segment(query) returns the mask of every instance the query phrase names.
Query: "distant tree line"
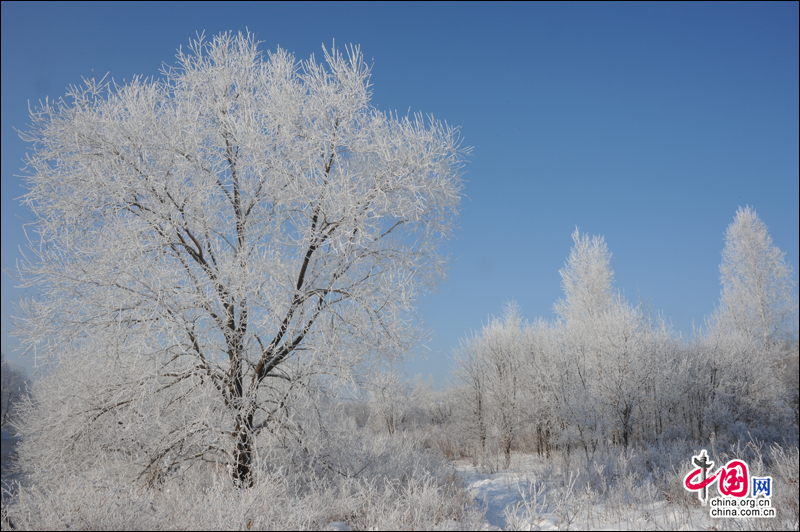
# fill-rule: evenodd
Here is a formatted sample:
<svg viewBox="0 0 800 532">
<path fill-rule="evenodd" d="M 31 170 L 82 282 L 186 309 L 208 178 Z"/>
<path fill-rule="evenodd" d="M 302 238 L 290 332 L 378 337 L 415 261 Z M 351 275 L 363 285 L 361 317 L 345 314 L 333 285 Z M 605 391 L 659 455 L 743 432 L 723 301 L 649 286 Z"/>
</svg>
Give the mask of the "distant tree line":
<svg viewBox="0 0 800 532">
<path fill-rule="evenodd" d="M 467 454 L 501 453 L 507 466 L 513 448 L 525 445 L 545 455 L 554 449 L 584 452 L 589 459 L 598 448 L 609 445 L 630 446 L 665 440 L 684 439 L 699 443 L 755 438 L 770 441 L 798 441 L 797 296 L 793 290 L 792 271 L 753 208 L 740 208 L 728 229 L 720 268 L 722 288 L 719 306 L 688 342 L 676 334 L 663 316 L 651 317 L 643 305 L 633 306 L 613 286 L 614 275 L 610 265 L 611 254 L 602 237 L 573 233 L 574 246 L 561 273 L 564 297 L 555 304 L 558 320 L 525 322 L 517 305 L 508 303 L 502 316 L 494 319 L 463 340 L 455 355 L 457 388 L 454 392 Z"/>
</svg>

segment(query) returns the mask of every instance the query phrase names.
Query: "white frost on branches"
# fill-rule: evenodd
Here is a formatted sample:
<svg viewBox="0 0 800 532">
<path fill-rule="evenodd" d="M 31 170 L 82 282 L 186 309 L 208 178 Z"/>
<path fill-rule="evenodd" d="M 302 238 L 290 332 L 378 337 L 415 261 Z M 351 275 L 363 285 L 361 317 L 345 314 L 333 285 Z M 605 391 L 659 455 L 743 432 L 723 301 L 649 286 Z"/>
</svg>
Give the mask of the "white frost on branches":
<svg viewBox="0 0 800 532">
<path fill-rule="evenodd" d="M 717 319 L 718 325 L 762 343 L 766 347 L 791 337 L 797 327 L 797 300 L 794 293 L 793 269 L 785 260 L 785 253 L 773 244 L 765 225 L 751 206 L 744 208 L 739 207 L 733 221 L 726 230 L 725 243 L 720 268 L 722 289 Z"/>
<path fill-rule="evenodd" d="M 54 397 L 40 397 L 39 409 L 72 393 L 81 399 L 51 427 L 28 427 L 33 434 L 75 422 L 91 435 L 90 425 L 121 416 L 118 427 L 158 411 L 160 445 L 149 442 L 136 452 L 150 474 L 198 458 L 232 464 L 237 482 L 248 482 L 257 434 L 288 424 L 295 395 L 313 393 L 313 379 L 349 376 L 367 356 L 397 357 L 419 338 L 411 317 L 415 300 L 444 277 L 444 257 L 437 251 L 442 238 L 450 236 L 460 199 L 463 150 L 456 129 L 421 115 L 399 118 L 371 107 L 370 70 L 358 48 L 324 51 L 324 62 L 298 61 L 283 49 L 262 58 L 253 35 L 223 34 L 208 42 L 201 37 L 177 56 L 177 67 L 164 67 L 159 81 L 137 78 L 123 87 L 90 80 L 69 90 L 66 101 L 50 102 L 31 112 L 32 129 L 21 136 L 32 145 L 27 158 L 27 193 L 23 200 L 34 216 L 30 249 L 19 273 L 24 286 L 37 289 L 39 297 L 22 300 L 15 323 L 17 336 L 40 357 L 60 360 L 65 372 L 80 374 L 80 387 L 48 385 Z M 109 435 L 106 450 L 121 449 Z M 142 434 L 156 430 L 142 421 Z"/>
<path fill-rule="evenodd" d="M 602 236 L 594 236 L 590 238 L 588 234 L 580 235 L 577 227 L 572 235 L 574 245 L 563 269 L 559 270 L 565 297 L 555 304 L 554 309 L 563 320 L 571 322 L 580 322 L 588 324 L 599 318 L 602 313 L 611 309 L 614 302 L 613 286 L 614 276 L 610 266 L 611 254 Z"/>
</svg>

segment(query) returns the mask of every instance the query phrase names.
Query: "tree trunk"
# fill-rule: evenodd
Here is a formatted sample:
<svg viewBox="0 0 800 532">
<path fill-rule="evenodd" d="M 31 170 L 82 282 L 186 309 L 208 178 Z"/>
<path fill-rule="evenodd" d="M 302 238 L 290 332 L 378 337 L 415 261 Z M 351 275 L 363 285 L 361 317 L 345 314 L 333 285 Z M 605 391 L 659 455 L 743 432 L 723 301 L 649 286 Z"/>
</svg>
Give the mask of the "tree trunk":
<svg viewBox="0 0 800 532">
<path fill-rule="evenodd" d="M 626 451 L 628 449 L 630 433 L 630 419 L 632 408 L 630 405 L 625 405 L 622 415 L 622 431 L 623 447 Z"/>
<path fill-rule="evenodd" d="M 252 430 L 253 413 L 238 417 L 236 429 L 236 444 L 235 457 L 236 465 L 232 472 L 233 478 L 235 483 L 238 487 L 245 488 L 252 487 L 253 483 L 252 464 L 253 445 L 252 436 Z"/>
<path fill-rule="evenodd" d="M 504 461 L 506 470 L 510 466 L 511 458 L 511 448 L 512 440 L 511 435 L 507 432 L 504 439 Z"/>
</svg>

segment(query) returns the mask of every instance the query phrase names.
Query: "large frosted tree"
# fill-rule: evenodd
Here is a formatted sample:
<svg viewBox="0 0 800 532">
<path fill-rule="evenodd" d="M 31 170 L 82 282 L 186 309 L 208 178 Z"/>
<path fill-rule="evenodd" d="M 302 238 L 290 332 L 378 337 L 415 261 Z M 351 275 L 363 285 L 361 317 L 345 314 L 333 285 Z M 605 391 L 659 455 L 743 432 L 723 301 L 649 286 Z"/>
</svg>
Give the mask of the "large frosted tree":
<svg viewBox="0 0 800 532">
<path fill-rule="evenodd" d="M 20 269 L 21 282 L 39 294 L 21 302 L 15 332 L 39 356 L 60 359 L 60 369 L 44 382 L 37 409 L 42 421 L 29 421 L 31 436 L 60 430 L 88 438 L 102 427 L 111 453 L 124 448 L 119 430 L 153 435 L 127 449 L 151 475 L 197 459 L 227 463 L 239 485 L 251 484 L 256 436 L 290 419 L 293 395 L 309 389 L 316 376 L 344 376 L 369 355 L 400 355 L 415 338 L 410 311 L 416 299 L 443 278 L 444 259 L 437 251 L 439 243 L 450 234 L 460 198 L 463 150 L 455 129 L 423 116 L 399 118 L 371 107 L 370 71 L 358 49 L 324 51 L 324 62 L 300 61 L 281 49 L 263 59 L 252 36 L 223 34 L 210 41 L 198 40 L 177 55 L 177 66 L 164 68 L 162 79 L 135 79 L 121 86 L 91 80 L 70 89 L 65 100 L 50 102 L 31 112 L 32 126 L 22 137 L 29 142 L 25 203 L 33 217 L 30 250 Z M 57 382 L 70 376 L 72 400 L 65 406 Z"/>
<path fill-rule="evenodd" d="M 749 338 L 760 341 L 767 347 L 781 340 L 788 333 L 793 333 L 796 327 L 797 307 L 791 266 L 786 262 L 784 253 L 774 245 L 766 227 L 752 207 L 738 208 L 734 220 L 727 229 L 720 268 L 722 288 L 717 318 L 722 329 L 735 331 Z"/>
<path fill-rule="evenodd" d="M 634 425 L 650 375 L 649 353 L 643 343 L 645 323 L 640 309 L 631 307 L 620 293 L 615 293 L 613 285 L 614 273 L 610 266 L 611 254 L 602 236 L 581 235 L 577 228 L 572 236 L 574 244 L 564 267 L 560 271 L 564 296 L 554 307 L 561 319 L 563 356 L 556 360 L 558 385 L 565 396 L 562 406 L 563 416 L 570 420 L 578 433 L 578 439 L 587 453 L 599 440 L 607 438 L 619 439 L 625 447 L 629 446 Z"/>
</svg>

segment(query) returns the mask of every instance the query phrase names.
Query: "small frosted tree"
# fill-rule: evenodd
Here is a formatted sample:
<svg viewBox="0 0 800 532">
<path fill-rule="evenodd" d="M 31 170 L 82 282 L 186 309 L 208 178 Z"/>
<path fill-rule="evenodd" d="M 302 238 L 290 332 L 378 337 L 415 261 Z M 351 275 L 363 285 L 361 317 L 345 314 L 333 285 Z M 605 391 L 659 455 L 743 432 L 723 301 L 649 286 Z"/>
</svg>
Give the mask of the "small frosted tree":
<svg viewBox="0 0 800 532">
<path fill-rule="evenodd" d="M 554 309 L 564 321 L 590 324 L 613 306 L 614 299 L 613 287 L 614 275 L 610 266 L 611 254 L 602 236 L 594 236 L 590 238 L 588 234 L 580 235 L 577 227 L 572 235 L 574 245 L 564 267 L 559 272 L 562 278 L 562 286 L 565 296 L 555 304 Z"/>
<path fill-rule="evenodd" d="M 497 441 L 504 456 L 506 468 L 510 464 L 511 448 L 519 428 L 526 380 L 524 353 L 524 331 L 521 314 L 515 301 L 506 304 L 501 318 L 492 318 L 479 332 L 462 341 L 455 357 L 456 366 L 455 375 L 462 385 L 463 400 L 468 409 L 468 421 L 478 435 L 481 453 L 485 451 L 489 428 L 493 429 L 497 436 Z"/>
<path fill-rule="evenodd" d="M 39 297 L 21 301 L 15 332 L 39 356 L 58 359 L 67 373 L 80 376 L 81 390 L 49 380 L 36 408 L 60 415 L 29 416 L 30 435 L 53 434 L 77 424 L 94 444 L 106 437 L 109 452 L 121 449 L 113 434 L 93 434 L 92 426 L 124 428 L 130 435 L 159 433 L 131 447 L 143 469 L 153 474 L 198 459 L 229 464 L 238 485 L 250 485 L 256 436 L 289 421 L 295 396 L 309 391 L 315 378 L 347 377 L 366 356 L 399 356 L 418 338 L 409 315 L 415 300 L 444 277 L 444 258 L 437 252 L 440 241 L 451 234 L 462 187 L 459 175 L 464 155 L 456 130 L 430 118 L 398 118 L 370 106 L 370 71 L 358 49 L 324 51 L 324 62 L 298 61 L 281 49 L 263 59 L 252 36 L 223 34 L 208 42 L 200 38 L 177 56 L 177 67 L 164 67 L 162 80 L 136 79 L 121 87 L 90 80 L 69 90 L 67 98 L 32 111 L 32 128 L 21 137 L 31 143 L 24 203 L 33 215 L 31 249 L 19 272 L 23 285 L 38 290 Z M 69 394 L 77 396 L 73 410 L 60 404 Z"/>
<path fill-rule="evenodd" d="M 523 393 L 525 382 L 525 368 L 522 315 L 518 306 L 514 301 L 505 304 L 502 317 L 491 320 L 481 331 L 481 345 L 486 367 L 486 393 L 491 409 L 492 420 L 498 435 L 500 448 L 504 456 L 505 467 L 510 466 L 511 449 L 520 427 L 522 407 L 524 402 Z"/>
<path fill-rule="evenodd" d="M 371 386 L 370 394 L 370 405 L 378 425 L 386 429 L 389 435 L 393 435 L 403 424 L 410 408 L 409 400 L 410 390 L 401 380 L 398 374 L 394 371 L 378 374 Z"/>
<path fill-rule="evenodd" d="M 463 410 L 462 417 L 467 421 L 467 437 L 476 436 L 478 441 L 478 450 L 481 454 L 485 453 L 488 428 L 488 407 L 486 391 L 487 368 L 479 345 L 480 339 L 478 333 L 474 332 L 470 336 L 461 340 L 459 346 L 454 351 L 454 374 L 456 381 L 462 386 L 457 390 L 458 406 Z"/>
<path fill-rule="evenodd" d="M 795 333 L 797 325 L 797 299 L 794 293 L 794 282 L 792 278 L 792 267 L 786 262 L 784 253 L 773 244 L 766 227 L 752 207 L 739 208 L 733 221 L 727 229 L 720 268 L 722 289 L 717 317 L 718 325 L 759 341 L 767 348 Z"/>
</svg>

